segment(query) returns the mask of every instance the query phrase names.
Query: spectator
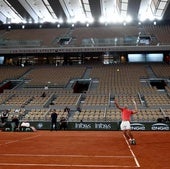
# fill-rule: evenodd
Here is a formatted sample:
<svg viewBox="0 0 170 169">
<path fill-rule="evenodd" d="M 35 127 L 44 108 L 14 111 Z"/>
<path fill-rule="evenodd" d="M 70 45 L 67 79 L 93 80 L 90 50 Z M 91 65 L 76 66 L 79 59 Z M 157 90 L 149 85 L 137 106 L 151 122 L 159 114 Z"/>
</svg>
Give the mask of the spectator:
<svg viewBox="0 0 170 169">
<path fill-rule="evenodd" d="M 70 112 L 70 108 L 66 107 L 64 108 L 64 112 L 68 112 L 69 113 Z"/>
<path fill-rule="evenodd" d="M 81 112 L 81 109 L 78 105 L 77 110 L 79 112 Z"/>
<path fill-rule="evenodd" d="M 19 113 L 20 111 L 20 109 L 15 109 L 14 113 Z"/>
<path fill-rule="evenodd" d="M 44 91 L 41 96 L 42 97 L 46 97 L 46 93 Z"/>
<path fill-rule="evenodd" d="M 70 117 L 70 108 L 66 107 L 63 109 L 65 110 L 63 111 L 68 113 L 68 117 Z"/>
</svg>

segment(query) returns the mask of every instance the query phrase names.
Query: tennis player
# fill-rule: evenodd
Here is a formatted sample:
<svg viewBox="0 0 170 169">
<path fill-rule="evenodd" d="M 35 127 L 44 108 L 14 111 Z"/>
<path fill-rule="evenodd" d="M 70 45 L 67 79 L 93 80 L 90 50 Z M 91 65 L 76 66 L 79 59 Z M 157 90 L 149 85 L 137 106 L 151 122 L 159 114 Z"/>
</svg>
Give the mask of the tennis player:
<svg viewBox="0 0 170 169">
<path fill-rule="evenodd" d="M 136 141 L 133 136 L 131 132 L 130 119 L 131 121 L 131 115 L 136 114 L 138 112 L 137 105 L 135 101 L 136 100 L 132 100 L 134 104 L 135 108 L 136 109 L 132 110 L 128 109 L 128 106 L 126 105 L 123 106 L 125 107 L 120 107 L 116 100 L 115 99 L 115 104 L 117 108 L 121 110 L 121 115 L 122 121 L 120 127 L 124 134 L 127 139 L 131 145 L 135 145 L 136 143 Z"/>
</svg>

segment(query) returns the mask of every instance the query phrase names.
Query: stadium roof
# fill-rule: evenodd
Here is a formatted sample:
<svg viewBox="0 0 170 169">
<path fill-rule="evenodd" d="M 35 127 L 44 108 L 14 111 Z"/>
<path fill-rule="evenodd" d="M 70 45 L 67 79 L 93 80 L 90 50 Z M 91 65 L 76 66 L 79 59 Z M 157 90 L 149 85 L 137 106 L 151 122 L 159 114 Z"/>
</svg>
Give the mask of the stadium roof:
<svg viewBox="0 0 170 169">
<path fill-rule="evenodd" d="M 78 22 L 79 23 L 88 23 L 90 24 L 94 22 L 103 23 L 111 23 L 135 21 L 139 22 L 139 21 L 143 22 L 145 20 L 149 20 L 153 21 L 158 20 L 162 20 L 166 21 L 170 20 L 170 3 L 169 5 L 170 0 L 0 0 L 0 18 L 1 24 L 8 24 L 17 23 L 15 24 L 24 23 L 22 24 L 31 23 L 44 23 L 48 22 L 53 23 L 69 23 L 73 24 Z"/>
</svg>

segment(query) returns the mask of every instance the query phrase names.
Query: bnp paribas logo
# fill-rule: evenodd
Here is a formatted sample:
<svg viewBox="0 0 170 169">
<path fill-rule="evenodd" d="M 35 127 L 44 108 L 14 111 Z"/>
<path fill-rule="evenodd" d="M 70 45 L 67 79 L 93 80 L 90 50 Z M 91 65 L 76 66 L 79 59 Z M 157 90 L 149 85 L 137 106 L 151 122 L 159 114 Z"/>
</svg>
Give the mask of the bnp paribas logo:
<svg viewBox="0 0 170 169">
<path fill-rule="evenodd" d="M 145 130 L 145 128 L 144 124 L 138 123 L 132 123 L 131 126 L 131 130 L 137 130 L 137 131 L 141 130 Z"/>
<path fill-rule="evenodd" d="M 158 131 L 168 131 L 169 130 L 169 126 L 167 124 L 161 123 L 155 123 L 157 124 L 153 124 L 151 127 L 151 130 Z"/>
<path fill-rule="evenodd" d="M 43 123 L 38 123 L 37 127 L 40 129 L 43 127 Z"/>
</svg>

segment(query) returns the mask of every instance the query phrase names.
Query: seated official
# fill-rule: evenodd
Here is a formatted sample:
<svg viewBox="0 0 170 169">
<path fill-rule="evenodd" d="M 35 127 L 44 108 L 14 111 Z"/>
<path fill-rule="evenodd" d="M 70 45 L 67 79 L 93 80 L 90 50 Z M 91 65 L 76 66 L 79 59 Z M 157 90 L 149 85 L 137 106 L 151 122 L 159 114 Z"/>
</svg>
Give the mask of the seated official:
<svg viewBox="0 0 170 169">
<path fill-rule="evenodd" d="M 15 117 L 12 117 L 11 126 L 11 130 L 14 131 L 19 130 L 19 120 L 17 116 L 13 116 Z"/>
<path fill-rule="evenodd" d="M 67 123 L 67 119 L 65 117 L 61 117 L 60 122 L 60 130 L 64 129 L 65 130 L 66 130 L 68 126 Z"/>
</svg>

